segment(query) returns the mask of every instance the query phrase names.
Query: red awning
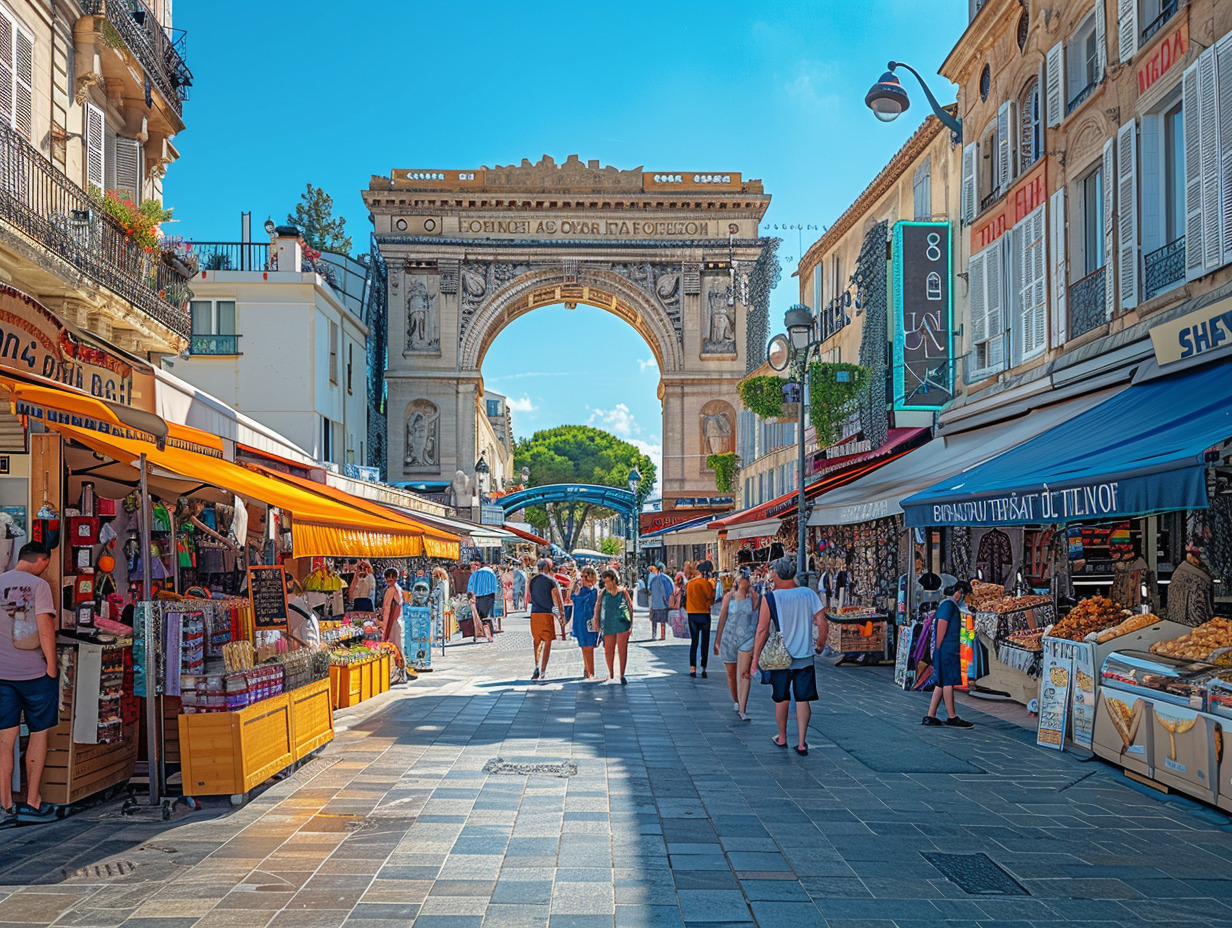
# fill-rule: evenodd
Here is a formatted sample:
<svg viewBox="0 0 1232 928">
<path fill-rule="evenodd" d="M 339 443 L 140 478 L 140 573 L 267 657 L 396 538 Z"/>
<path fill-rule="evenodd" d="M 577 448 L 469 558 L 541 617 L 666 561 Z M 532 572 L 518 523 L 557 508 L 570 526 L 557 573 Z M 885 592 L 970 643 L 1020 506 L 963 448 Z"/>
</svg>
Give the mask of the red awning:
<svg viewBox="0 0 1232 928">
<path fill-rule="evenodd" d="M 535 543 L 542 546 L 549 546 L 550 542 L 546 539 L 534 534 L 520 529 L 510 524 L 505 523 L 502 528 L 524 539 Z"/>
<path fill-rule="evenodd" d="M 806 499 L 810 500 L 828 491 L 844 485 L 869 473 L 912 450 L 928 438 L 930 430 L 926 428 L 901 428 L 890 430 L 887 441 L 877 449 L 830 459 L 805 487 Z M 708 527 L 722 530 L 740 524 L 778 517 L 789 517 L 796 513 L 798 502 L 798 491 L 794 490 L 770 501 L 711 522 Z"/>
</svg>

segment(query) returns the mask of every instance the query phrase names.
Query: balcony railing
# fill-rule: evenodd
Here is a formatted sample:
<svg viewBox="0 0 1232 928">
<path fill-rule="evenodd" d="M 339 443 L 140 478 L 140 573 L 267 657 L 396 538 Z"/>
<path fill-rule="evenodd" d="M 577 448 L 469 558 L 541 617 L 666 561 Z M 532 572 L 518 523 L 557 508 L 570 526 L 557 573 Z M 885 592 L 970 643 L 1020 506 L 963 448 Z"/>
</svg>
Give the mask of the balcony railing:
<svg viewBox="0 0 1232 928">
<path fill-rule="evenodd" d="M 1144 44 L 1163 27 L 1176 12 L 1179 6 L 1179 0 L 1164 0 L 1161 6 L 1160 14 L 1142 29 L 1142 43 Z"/>
<path fill-rule="evenodd" d="M 1072 98 L 1068 102 L 1066 108 L 1066 115 L 1068 115 L 1088 98 L 1099 84 L 1099 80 L 1093 80 L 1083 88 Z"/>
<path fill-rule="evenodd" d="M 272 269 L 269 242 L 258 243 L 250 242 L 190 242 L 187 247 L 197 258 L 200 271 L 264 271 Z"/>
<path fill-rule="evenodd" d="M 196 257 L 200 271 L 266 271 L 277 270 L 276 261 L 267 242 L 191 242 L 184 247 Z M 352 313 L 361 318 L 363 313 L 363 291 L 366 274 L 366 267 L 348 256 L 325 252 L 315 261 L 303 258 L 303 269 L 313 271 L 322 276 Z"/>
<path fill-rule="evenodd" d="M 185 34 L 183 30 L 170 30 L 162 25 L 152 10 L 141 0 L 84 0 L 83 5 L 85 14 L 104 16 L 139 60 L 150 79 L 170 106 L 178 113 L 182 113 L 182 103 L 187 100 L 193 77 L 184 60 Z"/>
<path fill-rule="evenodd" d="M 193 334 L 190 339 L 190 351 L 192 355 L 219 355 L 223 356 L 239 354 L 239 335 L 201 334 Z"/>
<path fill-rule="evenodd" d="M 1185 235 L 1180 237 L 1164 246 L 1144 256 L 1144 298 L 1149 299 L 1183 281 L 1185 276 Z"/>
<path fill-rule="evenodd" d="M 979 211 L 982 212 L 994 203 L 1001 196 L 1001 191 L 999 186 L 997 186 L 987 195 L 980 200 Z"/>
<path fill-rule="evenodd" d="M 1069 318 L 1068 334 L 1069 338 L 1075 338 L 1095 329 L 1107 322 L 1106 297 L 1106 265 L 1069 286 L 1067 298 Z"/>
<path fill-rule="evenodd" d="M 21 136 L 6 125 L 0 124 L 0 216 L 51 252 L 68 261 L 86 275 L 147 313 L 154 320 L 186 338 L 190 331 L 190 321 L 184 306 L 189 294 L 190 270 L 169 255 L 147 252 L 127 235 L 122 226 Z"/>
</svg>

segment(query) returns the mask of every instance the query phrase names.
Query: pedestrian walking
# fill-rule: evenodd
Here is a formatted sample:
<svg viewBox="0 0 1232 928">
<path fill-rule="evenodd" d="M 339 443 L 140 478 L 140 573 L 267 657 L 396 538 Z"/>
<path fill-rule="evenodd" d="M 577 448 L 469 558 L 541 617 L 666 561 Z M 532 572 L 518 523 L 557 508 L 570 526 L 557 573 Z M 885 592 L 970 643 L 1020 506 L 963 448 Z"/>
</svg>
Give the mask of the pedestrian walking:
<svg viewBox="0 0 1232 928">
<path fill-rule="evenodd" d="M 562 562 L 561 566 L 554 574 L 554 578 L 561 593 L 563 605 L 557 617 L 560 631 L 560 640 L 567 640 L 572 613 L 571 607 L 570 588 L 573 580 L 568 571 L 569 566 L 568 562 Z"/>
<path fill-rule="evenodd" d="M 633 604 L 627 587 L 620 585 L 617 571 L 608 568 L 601 576 L 603 587 L 599 594 L 596 609 L 599 616 L 610 681 L 616 679 L 615 658 L 619 653 L 619 678 L 621 685 L 627 685 L 626 671 L 629 636 L 632 628 Z"/>
<path fill-rule="evenodd" d="M 352 609 L 358 612 L 375 612 L 374 603 L 376 582 L 370 561 L 364 560 L 359 562 L 356 569 L 348 591 Z"/>
<path fill-rule="evenodd" d="M 481 632 L 489 643 L 493 641 L 493 624 L 491 616 L 494 614 L 495 600 L 501 589 L 500 581 L 493 570 L 485 566 L 479 556 L 473 556 L 470 563 L 471 571 L 467 585 L 467 593 L 474 613 L 473 640 L 477 642 Z"/>
<path fill-rule="evenodd" d="M 15 825 L 19 822 L 40 823 L 54 820 L 55 808 L 41 798 L 41 787 L 48 746 L 49 731 L 59 723 L 59 690 L 55 641 L 57 622 L 51 587 L 41 576 L 51 562 L 48 550 L 37 542 L 22 545 L 15 568 L 0 574 L 0 827 Z M 25 802 L 15 804 L 12 789 L 15 752 L 23 714 L 27 729 Z"/>
<path fill-rule="evenodd" d="M 584 668 L 583 680 L 593 680 L 595 675 L 594 650 L 598 642 L 599 618 L 596 612 L 597 592 L 596 586 L 598 579 L 596 570 L 588 565 L 582 568 L 579 579 L 571 593 L 573 634 L 581 650 Z"/>
<path fill-rule="evenodd" d="M 382 606 L 382 641 L 393 644 L 395 651 L 395 658 L 399 671 L 399 682 L 406 682 L 407 677 L 405 660 L 401 645 L 403 640 L 401 618 L 405 593 L 399 585 L 399 572 L 393 568 L 388 568 L 384 574 L 386 585 Z"/>
<path fill-rule="evenodd" d="M 742 720 L 748 720 L 747 705 L 751 679 L 746 673 L 751 666 L 758 614 L 760 604 L 758 594 L 752 590 L 751 579 L 745 571 L 737 577 L 735 588 L 723 597 L 716 636 L 715 653 L 724 663 L 735 710 Z"/>
<path fill-rule="evenodd" d="M 513 572 L 513 609 L 519 611 L 524 607 L 526 594 L 527 576 L 525 571 L 521 565 L 515 564 Z"/>
<path fill-rule="evenodd" d="M 532 677 L 532 682 L 545 680 L 552 644 L 556 636 L 557 616 L 563 613 L 563 598 L 551 571 L 551 561 L 545 558 L 538 561 L 536 575 L 530 580 L 529 589 L 531 604 L 530 625 L 536 664 Z"/>
<path fill-rule="evenodd" d="M 714 602 L 715 590 L 713 581 L 690 563 L 686 563 L 686 611 L 688 618 L 690 637 L 690 677 L 696 677 L 700 659 L 701 677 L 706 678 L 710 644 L 711 612 Z"/>
<path fill-rule="evenodd" d="M 778 747 L 787 748 L 787 724 L 791 699 L 795 702 L 798 733 L 796 753 L 802 756 L 808 755 L 807 730 L 811 714 L 810 703 L 818 698 L 815 673 L 814 639 L 825 640 L 829 626 L 821 600 L 812 588 L 798 586 L 796 579 L 796 565 L 794 560 L 784 557 L 773 562 L 774 590 L 763 596 L 750 667 L 746 674 L 750 680 L 753 668 L 759 665 L 762 650 L 770 636 L 773 614 L 791 662 L 788 668 L 770 670 L 772 694 L 778 731 L 773 740 Z"/>
<path fill-rule="evenodd" d="M 660 562 L 649 567 L 648 589 L 651 630 L 650 640 L 665 640 L 669 610 L 672 606 L 672 600 L 675 589 L 673 582 L 666 574 L 664 564 Z"/>
<path fill-rule="evenodd" d="M 974 728 L 974 724 L 957 716 L 954 698 L 954 687 L 961 684 L 960 640 L 961 618 L 960 605 L 972 589 L 969 581 L 961 580 L 945 588 L 944 592 L 946 597 L 937 607 L 934 617 L 936 644 L 933 656 L 933 665 L 937 680 L 931 696 L 928 712 L 921 722 L 925 727 L 944 726 L 962 729 Z M 940 721 L 936 715 L 943 697 L 948 715 L 946 722 Z"/>
</svg>

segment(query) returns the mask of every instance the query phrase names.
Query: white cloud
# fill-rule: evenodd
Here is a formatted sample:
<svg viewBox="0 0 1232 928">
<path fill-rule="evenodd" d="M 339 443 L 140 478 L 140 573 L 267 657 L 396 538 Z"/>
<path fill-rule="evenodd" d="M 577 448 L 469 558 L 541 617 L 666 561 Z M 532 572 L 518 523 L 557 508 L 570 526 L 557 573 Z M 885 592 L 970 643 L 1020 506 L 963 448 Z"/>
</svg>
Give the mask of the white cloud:
<svg viewBox="0 0 1232 928">
<path fill-rule="evenodd" d="M 657 362 L 653 356 L 645 359 L 637 359 L 637 363 L 641 372 L 645 372 L 649 368 L 657 368 Z"/>
<path fill-rule="evenodd" d="M 628 439 L 642 434 L 642 429 L 635 419 L 629 407 L 624 403 L 619 403 L 610 410 L 606 410 L 588 407 L 592 411 L 587 423 L 592 426 L 601 428 L 623 439 Z"/>
<path fill-rule="evenodd" d="M 661 441 L 649 441 L 637 438 L 630 438 L 629 442 L 654 462 L 656 473 L 656 481 L 652 495 L 661 495 L 662 485 L 663 455 L 663 449 Z"/>
<path fill-rule="evenodd" d="M 521 397 L 512 397 L 507 400 L 509 410 L 516 413 L 529 414 L 533 414 L 538 410 L 538 406 L 534 403 L 528 395 L 524 393 Z"/>
</svg>

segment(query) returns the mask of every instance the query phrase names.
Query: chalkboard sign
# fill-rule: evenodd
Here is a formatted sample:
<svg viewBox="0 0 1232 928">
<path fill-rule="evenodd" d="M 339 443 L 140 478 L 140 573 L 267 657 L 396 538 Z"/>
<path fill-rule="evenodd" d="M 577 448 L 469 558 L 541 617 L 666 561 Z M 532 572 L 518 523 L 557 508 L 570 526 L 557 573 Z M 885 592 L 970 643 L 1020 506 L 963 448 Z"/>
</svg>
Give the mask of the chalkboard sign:
<svg viewBox="0 0 1232 928">
<path fill-rule="evenodd" d="M 249 595 L 253 608 L 255 629 L 278 629 L 286 632 L 288 623 L 288 608 L 283 566 L 278 565 L 270 566 L 249 566 L 248 571 Z"/>
</svg>

